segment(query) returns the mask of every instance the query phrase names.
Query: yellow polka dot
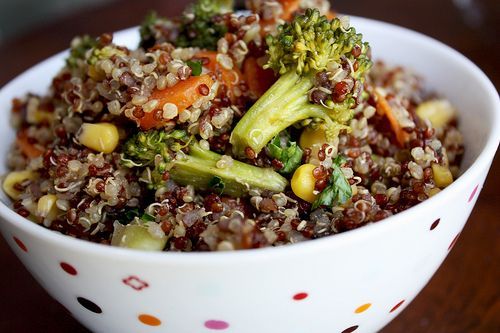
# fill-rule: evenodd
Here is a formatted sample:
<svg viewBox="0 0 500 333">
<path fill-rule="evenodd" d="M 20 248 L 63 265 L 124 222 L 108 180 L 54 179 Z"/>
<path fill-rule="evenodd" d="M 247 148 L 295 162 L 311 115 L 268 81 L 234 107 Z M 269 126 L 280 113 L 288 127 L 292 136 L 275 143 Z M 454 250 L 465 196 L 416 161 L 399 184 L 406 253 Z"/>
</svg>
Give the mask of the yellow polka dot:
<svg viewBox="0 0 500 333">
<path fill-rule="evenodd" d="M 369 308 L 370 308 L 372 304 L 371 303 L 367 303 L 365 304 L 364 304 L 358 307 L 355 311 L 355 313 L 361 313 L 365 311 Z"/>
<path fill-rule="evenodd" d="M 139 321 L 140 321 L 144 324 L 150 326 L 157 326 L 161 325 L 161 320 L 151 315 L 146 314 L 142 314 L 138 316 Z"/>
</svg>

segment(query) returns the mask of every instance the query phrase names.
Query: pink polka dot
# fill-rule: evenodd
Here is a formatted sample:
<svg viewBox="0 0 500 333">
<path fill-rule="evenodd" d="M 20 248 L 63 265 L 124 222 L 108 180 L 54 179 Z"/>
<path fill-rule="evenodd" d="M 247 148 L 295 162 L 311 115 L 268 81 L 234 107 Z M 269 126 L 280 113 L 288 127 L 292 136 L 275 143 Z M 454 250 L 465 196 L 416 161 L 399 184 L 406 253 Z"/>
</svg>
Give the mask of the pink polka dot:
<svg viewBox="0 0 500 333">
<path fill-rule="evenodd" d="M 308 294 L 304 292 L 300 292 L 302 293 L 298 293 L 293 296 L 293 299 L 297 301 L 303 300 L 308 297 Z"/>
<path fill-rule="evenodd" d="M 205 327 L 209 329 L 216 330 L 224 330 L 228 328 L 229 326 L 229 324 L 227 322 L 219 320 L 207 320 L 204 324 Z"/>
<path fill-rule="evenodd" d="M 77 271 L 74 267 L 69 264 L 65 262 L 61 262 L 60 265 L 60 266 L 64 271 L 70 275 L 74 275 L 73 276 L 77 275 Z"/>
<path fill-rule="evenodd" d="M 448 248 L 448 251 L 450 251 L 455 245 L 458 240 L 459 237 L 461 233 L 459 232 L 454 238 L 450 244 Z"/>
<path fill-rule="evenodd" d="M 21 240 L 14 236 L 13 238 L 15 242 L 20 249 L 25 252 L 28 252 L 28 250 L 26 246 Z"/>
<path fill-rule="evenodd" d="M 471 202 L 473 200 L 476 193 L 478 189 L 478 186 L 480 185 L 476 185 L 469 197 L 468 202 Z"/>
<path fill-rule="evenodd" d="M 390 313 L 391 313 L 397 310 L 405 301 L 406 300 L 402 300 L 394 306 L 393 307 L 390 311 Z"/>
</svg>

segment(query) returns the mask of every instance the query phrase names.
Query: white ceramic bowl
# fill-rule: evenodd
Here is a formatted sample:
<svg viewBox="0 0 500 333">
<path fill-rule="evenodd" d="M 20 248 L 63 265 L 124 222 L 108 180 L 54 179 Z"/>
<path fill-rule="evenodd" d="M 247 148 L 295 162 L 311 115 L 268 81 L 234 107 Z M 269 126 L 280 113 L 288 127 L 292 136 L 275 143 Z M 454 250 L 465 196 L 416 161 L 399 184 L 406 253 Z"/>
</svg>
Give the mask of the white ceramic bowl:
<svg viewBox="0 0 500 333">
<path fill-rule="evenodd" d="M 3 236 L 24 264 L 50 295 L 64 305 L 83 325 L 96 332 L 150 332 L 183 333 L 222 331 L 236 333 L 299 333 L 372 332 L 379 330 L 397 315 L 417 294 L 429 280 L 449 252 L 470 214 L 486 176 L 499 142 L 500 132 L 500 104 L 497 92 L 484 74 L 466 58 L 441 43 L 417 33 L 396 26 L 360 18 L 352 18 L 352 23 L 371 43 L 374 57 L 395 64 L 407 66 L 422 74 L 429 86 L 450 99 L 460 109 L 460 128 L 464 134 L 466 151 L 463 163 L 464 174 L 450 186 L 431 199 L 384 221 L 335 236 L 284 247 L 225 253 L 150 253 L 110 247 L 73 239 L 48 230 L 22 218 L 10 209 L 8 199 L 3 195 L 0 207 L 0 215 L 4 221 L 0 225 Z M 44 93 L 52 77 L 62 65 L 66 53 L 61 53 L 32 68 L 4 87 L 0 93 L 0 113 L 9 114 L 11 99 L 28 91 Z M 4 159 L 14 134 L 5 116 L 0 127 L 4 142 L 0 147 L 0 156 Z M 137 29 L 129 29 L 115 34 L 116 42 L 135 47 L 138 41 Z M 3 162 L 0 171 L 6 172 Z"/>
</svg>

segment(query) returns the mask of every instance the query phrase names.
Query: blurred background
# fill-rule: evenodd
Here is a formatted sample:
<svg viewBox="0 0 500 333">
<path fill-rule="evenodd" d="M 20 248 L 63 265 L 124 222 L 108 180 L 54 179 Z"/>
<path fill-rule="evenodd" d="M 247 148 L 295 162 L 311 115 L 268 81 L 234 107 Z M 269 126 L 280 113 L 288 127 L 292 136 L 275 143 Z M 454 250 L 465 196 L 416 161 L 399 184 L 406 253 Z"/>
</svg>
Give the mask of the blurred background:
<svg viewBox="0 0 500 333">
<path fill-rule="evenodd" d="M 23 67 L 20 62 L 16 63 L 2 74 L 10 78 L 23 69 L 41 59 L 35 59 L 35 54 L 31 52 L 29 42 L 37 46 L 44 42 L 42 54 L 46 56 L 66 48 L 74 34 L 88 33 L 98 35 L 104 31 L 113 31 L 137 24 L 150 9 L 154 9 L 166 15 L 177 15 L 188 1 L 184 0 L 75 0 L 0 0 L 0 46 L 2 50 L 12 49 L 12 45 L 26 47 L 20 49 Z M 389 0 L 332 0 L 333 8 L 339 12 L 379 19 L 408 27 L 436 38 L 459 50 L 481 66 L 490 76 L 498 87 L 498 71 L 496 63 L 500 56 L 500 45 L 497 41 L 500 30 L 500 2 L 496 0 L 431 0 L 411 1 Z M 243 7 L 244 0 L 236 0 L 238 6 Z M 7 55 L 0 54 L 0 60 L 4 60 Z M 33 54 L 31 58 L 26 52 Z"/>
<path fill-rule="evenodd" d="M 500 174 L 500 160 L 498 153 L 489 177 L 473 212 L 457 244 L 441 268 L 422 292 L 382 333 L 453 333 L 457 332 L 491 333 L 500 331 L 500 243 L 498 239 L 500 229 L 498 213 Z M 102 33 L 115 31 L 139 24 L 146 13 L 153 9 L 166 16 L 179 15 L 189 1 L 184 0 L 0 0 L 0 87 L 26 69 L 57 52 L 66 49 L 74 36 L 86 33 L 96 36 Z M 333 0 L 333 8 L 338 12 L 386 21 L 418 31 L 444 42 L 465 55 L 482 68 L 498 88 L 500 84 L 499 62 L 500 58 L 500 0 L 425 0 L 413 1 L 391 0 Z M 28 273 L 2 240 L 0 240 L 0 255 L 2 266 L 0 277 L 0 332 L 31 332 L 72 333 L 87 332 L 59 304 L 50 298 Z M 244 1 L 236 1 L 241 6 Z"/>
<path fill-rule="evenodd" d="M 2 0 L 0 3 L 0 42 L 20 35 L 56 19 L 75 12 L 102 5 L 113 0 L 46 0 L 42 1 L 36 0 Z"/>
</svg>

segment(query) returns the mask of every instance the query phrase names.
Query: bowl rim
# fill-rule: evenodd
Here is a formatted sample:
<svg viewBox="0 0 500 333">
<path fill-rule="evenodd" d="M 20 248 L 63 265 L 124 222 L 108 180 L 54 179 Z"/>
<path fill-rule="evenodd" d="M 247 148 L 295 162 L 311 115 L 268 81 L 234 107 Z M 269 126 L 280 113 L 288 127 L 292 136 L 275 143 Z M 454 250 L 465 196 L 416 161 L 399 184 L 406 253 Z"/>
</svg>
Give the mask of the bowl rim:
<svg viewBox="0 0 500 333">
<path fill-rule="evenodd" d="M 0 218 L 29 234 L 36 238 L 78 251 L 100 256 L 111 257 L 115 260 L 138 260 L 151 263 L 170 263 L 178 265 L 188 265 L 193 262 L 202 262 L 206 264 L 237 262 L 243 261 L 247 262 L 298 254 L 303 254 L 313 252 L 333 246 L 339 246 L 354 239 L 362 240 L 375 237 L 377 233 L 382 234 L 389 228 L 393 227 L 410 216 L 424 212 L 440 201 L 445 202 L 445 196 L 453 191 L 458 192 L 466 189 L 470 179 L 478 179 L 484 167 L 488 170 L 497 149 L 500 137 L 500 99 L 497 91 L 493 84 L 482 70 L 468 58 L 449 46 L 431 37 L 404 27 L 378 20 L 349 15 L 352 20 L 383 29 L 396 31 L 418 41 L 451 57 L 465 67 L 467 71 L 481 83 L 481 87 L 486 93 L 491 104 L 496 106 L 492 112 L 493 122 L 488 138 L 477 157 L 462 175 L 445 189 L 436 195 L 404 211 L 384 219 L 382 223 L 372 223 L 350 231 L 317 239 L 275 247 L 230 251 L 190 252 L 172 252 L 168 251 L 152 252 L 111 246 L 74 238 L 46 228 L 31 221 L 17 214 L 2 201 L 0 201 Z M 29 68 L 0 88 L 0 94 L 32 69 L 51 59 L 60 57 L 69 51 L 65 50 L 50 57 Z M 129 34 L 138 27 L 132 27 L 115 32 L 115 36 L 121 34 Z"/>
</svg>

